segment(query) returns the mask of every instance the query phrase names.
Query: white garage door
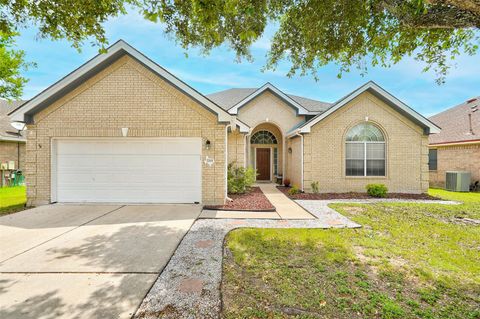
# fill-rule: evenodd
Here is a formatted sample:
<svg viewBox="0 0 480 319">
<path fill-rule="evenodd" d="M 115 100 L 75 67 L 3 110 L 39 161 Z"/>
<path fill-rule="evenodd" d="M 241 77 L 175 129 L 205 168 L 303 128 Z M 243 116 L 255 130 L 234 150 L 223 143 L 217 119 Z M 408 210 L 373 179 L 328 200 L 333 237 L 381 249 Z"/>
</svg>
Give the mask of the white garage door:
<svg viewBox="0 0 480 319">
<path fill-rule="evenodd" d="M 54 141 L 52 152 L 52 200 L 60 202 L 114 202 L 137 203 L 192 203 L 201 201 L 201 138 L 169 138 L 149 139 L 119 138 L 117 139 L 67 139 Z"/>
</svg>

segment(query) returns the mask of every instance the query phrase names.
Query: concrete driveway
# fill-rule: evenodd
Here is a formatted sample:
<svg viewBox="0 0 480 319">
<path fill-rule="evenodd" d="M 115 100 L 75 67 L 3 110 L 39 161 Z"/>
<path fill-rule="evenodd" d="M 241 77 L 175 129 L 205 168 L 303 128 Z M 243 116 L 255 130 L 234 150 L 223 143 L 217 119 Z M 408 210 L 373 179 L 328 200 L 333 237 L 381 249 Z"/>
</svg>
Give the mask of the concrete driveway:
<svg viewBox="0 0 480 319">
<path fill-rule="evenodd" d="M 201 207 L 197 205 L 62 205 L 58 204 L 35 208 L 0 218 L 0 318 L 31 319 L 75 318 L 130 318 L 141 302 L 159 274 L 165 266 L 181 240 L 199 214 Z"/>
</svg>

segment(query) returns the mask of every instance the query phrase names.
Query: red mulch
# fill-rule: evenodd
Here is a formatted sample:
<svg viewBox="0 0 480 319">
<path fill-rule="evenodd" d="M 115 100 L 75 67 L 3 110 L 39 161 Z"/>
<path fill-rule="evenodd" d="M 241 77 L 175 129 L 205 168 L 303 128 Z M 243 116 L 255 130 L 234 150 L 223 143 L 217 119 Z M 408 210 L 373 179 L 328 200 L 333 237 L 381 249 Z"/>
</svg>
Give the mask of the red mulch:
<svg viewBox="0 0 480 319">
<path fill-rule="evenodd" d="M 323 200 L 346 199 L 370 199 L 374 198 L 365 193 L 354 192 L 338 193 L 301 193 L 294 195 L 289 195 L 288 191 L 291 187 L 277 186 L 277 188 L 290 198 L 297 200 Z M 404 199 L 427 200 L 441 200 L 440 198 L 436 197 L 426 194 L 419 194 L 397 193 L 387 193 L 386 199 Z"/>
<path fill-rule="evenodd" d="M 204 209 L 213 210 L 245 211 L 275 211 L 275 208 L 270 202 L 260 189 L 259 187 L 252 187 L 247 193 L 243 194 L 231 194 L 227 195 L 234 201 L 228 201 L 223 205 L 216 205 L 204 206 Z"/>
</svg>

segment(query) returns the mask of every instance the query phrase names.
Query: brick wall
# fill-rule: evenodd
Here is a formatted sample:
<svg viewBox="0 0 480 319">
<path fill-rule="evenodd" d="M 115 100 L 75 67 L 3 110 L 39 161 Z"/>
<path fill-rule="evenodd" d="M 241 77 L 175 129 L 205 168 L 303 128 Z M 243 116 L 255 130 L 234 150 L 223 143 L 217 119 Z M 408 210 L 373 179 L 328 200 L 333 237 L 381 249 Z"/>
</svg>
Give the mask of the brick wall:
<svg viewBox="0 0 480 319">
<path fill-rule="evenodd" d="M 289 139 L 286 146 L 287 150 L 286 174 L 286 178 L 290 179 L 291 185 L 295 185 L 300 188 L 302 187 L 301 178 L 302 161 L 301 154 L 301 138 L 297 136 Z M 292 151 L 290 154 L 289 149 L 290 147 Z"/>
<path fill-rule="evenodd" d="M 13 160 L 15 163 L 15 168 L 18 169 L 23 170 L 25 163 L 25 142 L 21 143 L 8 141 L 8 142 L 4 141 L 0 141 L 0 163 L 8 162 Z M 18 156 L 20 154 L 20 163 L 19 161 Z"/>
<path fill-rule="evenodd" d="M 283 174 L 283 169 L 287 164 L 284 160 L 287 156 L 284 149 L 285 134 L 292 128 L 305 120 L 305 116 L 298 116 L 295 109 L 291 107 L 279 98 L 270 92 L 266 91 L 248 103 L 238 111 L 238 118 L 250 126 L 253 130 L 252 134 L 259 130 L 264 129 L 271 131 L 277 138 L 278 142 L 277 146 L 278 166 L 278 174 Z M 247 146 L 248 165 L 251 165 L 254 159 L 250 145 Z M 262 147 L 269 147 L 273 145 L 265 145 Z"/>
<path fill-rule="evenodd" d="M 254 129 L 258 124 L 266 123 L 268 117 L 268 122 L 274 124 L 279 127 L 283 134 L 305 119 L 304 116 L 297 116 L 296 110 L 291 107 L 273 94 L 267 91 L 258 96 L 240 109 L 238 112 L 238 118 Z"/>
<path fill-rule="evenodd" d="M 437 149 L 437 171 L 430 171 L 430 183 L 432 186 L 445 187 L 445 175 L 446 171 L 469 171 L 472 175 L 472 182 L 480 180 L 480 144 L 471 144 L 469 145 L 441 146 L 437 147 L 433 147 Z"/>
<path fill-rule="evenodd" d="M 424 135 L 422 129 L 366 91 L 345 106 L 314 126 L 309 134 L 304 134 L 304 179 L 305 189 L 309 192 L 311 181 L 319 181 L 320 191 L 325 192 L 365 191 L 365 185 L 371 183 L 381 183 L 387 185 L 390 192 L 420 193 L 428 190 L 428 137 Z M 386 177 L 346 177 L 345 172 L 345 134 L 353 126 L 364 121 L 366 116 L 384 131 L 386 140 Z"/>
<path fill-rule="evenodd" d="M 235 163 L 236 166 L 243 167 L 245 164 L 245 134 L 241 133 L 238 130 L 228 133 L 228 163 L 236 162 Z"/>
<path fill-rule="evenodd" d="M 203 149 L 203 157 L 208 156 L 215 159 L 215 164 L 211 167 L 202 165 L 202 201 L 206 204 L 219 204 L 225 201 L 225 125 L 217 123 L 217 116 L 203 107 L 129 57 L 124 56 L 39 113 L 34 116 L 34 124 L 28 126 L 27 143 L 26 175 L 28 203 L 35 205 L 50 203 L 50 149 L 52 137 L 121 137 L 121 127 L 129 127 L 129 137 L 202 137 L 204 141 L 208 139 L 213 144 L 209 150 Z"/>
</svg>

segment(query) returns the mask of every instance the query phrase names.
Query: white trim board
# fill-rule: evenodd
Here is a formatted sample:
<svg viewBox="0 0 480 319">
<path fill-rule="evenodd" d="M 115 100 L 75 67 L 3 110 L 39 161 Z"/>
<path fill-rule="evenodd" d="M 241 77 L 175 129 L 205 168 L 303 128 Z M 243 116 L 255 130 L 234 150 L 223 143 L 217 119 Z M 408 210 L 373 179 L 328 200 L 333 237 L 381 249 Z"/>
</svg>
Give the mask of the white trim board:
<svg viewBox="0 0 480 319">
<path fill-rule="evenodd" d="M 36 114 L 38 108 L 41 110 L 45 103 L 59 95 L 61 96 L 63 91 L 67 90 L 70 86 L 75 85 L 78 80 L 88 76 L 98 68 L 101 68 L 103 64 L 109 64 L 111 60 L 116 60 L 125 53 L 134 58 L 161 77 L 190 97 L 195 100 L 208 109 L 217 114 L 219 122 L 228 122 L 233 123 L 234 119 L 230 114 L 200 93 L 182 81 L 135 49 L 123 40 L 119 40 L 107 49 L 107 53 L 99 54 L 33 98 L 12 112 L 10 113 L 12 121 L 28 122 L 28 117 L 24 115 Z"/>
<path fill-rule="evenodd" d="M 307 122 L 297 130 L 288 135 L 291 136 L 296 134 L 296 132 L 303 133 L 310 133 L 311 127 L 330 115 L 345 105 L 364 92 L 369 91 L 385 100 L 389 104 L 393 107 L 398 108 L 397 111 L 400 111 L 420 124 L 424 125 L 424 128 L 428 128 L 429 132 L 427 133 L 440 133 L 440 128 L 405 104 L 372 81 L 370 81 L 365 84 L 345 97 L 335 103 L 326 111 L 318 115 L 311 120 Z"/>
<path fill-rule="evenodd" d="M 319 112 L 313 112 L 309 111 L 302 106 L 286 94 L 280 90 L 270 83 L 267 83 L 240 101 L 228 110 L 229 113 L 234 115 L 238 114 L 238 110 L 260 95 L 266 91 L 270 91 L 290 105 L 297 109 L 298 115 L 315 115 Z"/>
</svg>

